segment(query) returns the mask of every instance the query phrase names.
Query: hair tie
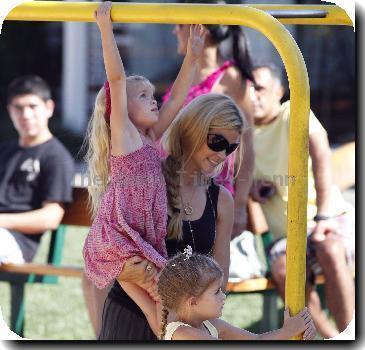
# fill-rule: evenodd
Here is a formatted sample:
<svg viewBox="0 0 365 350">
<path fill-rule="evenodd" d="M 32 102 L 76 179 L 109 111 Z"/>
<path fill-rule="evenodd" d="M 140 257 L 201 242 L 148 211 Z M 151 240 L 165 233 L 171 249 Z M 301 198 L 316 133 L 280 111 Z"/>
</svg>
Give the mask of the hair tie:
<svg viewBox="0 0 365 350">
<path fill-rule="evenodd" d="M 104 85 L 105 93 L 105 119 L 108 125 L 110 124 L 111 108 L 111 99 L 110 90 L 110 86 L 108 81 L 105 81 Z"/>
</svg>

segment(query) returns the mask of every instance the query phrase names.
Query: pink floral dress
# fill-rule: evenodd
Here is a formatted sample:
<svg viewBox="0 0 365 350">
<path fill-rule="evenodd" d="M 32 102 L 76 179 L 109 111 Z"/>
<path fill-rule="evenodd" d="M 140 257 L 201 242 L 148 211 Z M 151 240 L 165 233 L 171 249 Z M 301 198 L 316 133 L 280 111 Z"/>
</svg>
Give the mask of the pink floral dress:
<svg viewBox="0 0 365 350">
<path fill-rule="evenodd" d="M 104 288 L 114 280 L 120 273 L 126 260 L 133 256 L 140 256 L 153 262 L 157 267 L 162 268 L 166 262 L 167 254 L 165 243 L 167 220 L 167 203 L 166 186 L 161 167 L 161 160 L 158 150 L 144 141 L 141 148 L 125 156 L 110 156 L 111 180 L 101 202 L 84 245 L 83 252 L 86 273 L 89 279 L 99 288 Z"/>
<path fill-rule="evenodd" d="M 226 70 L 234 64 L 233 61 L 226 61 L 222 66 L 212 73 L 204 80 L 200 83 L 190 88 L 187 98 L 185 99 L 184 106 L 191 102 L 194 98 L 204 94 L 211 93 L 215 85 L 220 81 L 224 74 Z M 222 170 L 218 176 L 214 179 L 216 184 L 224 185 L 234 196 L 234 189 L 233 182 L 234 170 L 235 152 L 227 157 Z M 166 102 L 169 98 L 171 94 L 171 88 L 169 88 L 166 93 L 163 97 L 163 102 Z"/>
</svg>

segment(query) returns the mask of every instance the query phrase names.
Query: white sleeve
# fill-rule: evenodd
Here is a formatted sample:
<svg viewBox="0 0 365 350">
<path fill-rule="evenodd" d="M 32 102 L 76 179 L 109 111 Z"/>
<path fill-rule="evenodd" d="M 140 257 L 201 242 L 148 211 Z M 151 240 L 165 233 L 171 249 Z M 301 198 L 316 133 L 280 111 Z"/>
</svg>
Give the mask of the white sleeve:
<svg viewBox="0 0 365 350">
<path fill-rule="evenodd" d="M 326 133 L 326 131 L 320 122 L 311 110 L 310 109 L 309 122 L 309 135 L 313 134 L 319 131 L 323 131 L 323 129 Z"/>
</svg>

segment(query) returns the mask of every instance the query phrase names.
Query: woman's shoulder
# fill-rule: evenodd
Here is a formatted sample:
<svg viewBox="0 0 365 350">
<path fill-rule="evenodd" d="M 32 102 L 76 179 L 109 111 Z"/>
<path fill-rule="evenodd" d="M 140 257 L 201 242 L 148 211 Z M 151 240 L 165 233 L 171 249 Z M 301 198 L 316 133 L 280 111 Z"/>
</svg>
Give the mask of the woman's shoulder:
<svg viewBox="0 0 365 350">
<path fill-rule="evenodd" d="M 233 202 L 233 197 L 231 193 L 225 186 L 221 185 L 215 185 L 219 194 L 218 201 L 218 203 L 227 204 Z"/>
<path fill-rule="evenodd" d="M 218 200 L 217 207 L 218 205 L 218 217 L 225 217 L 226 213 L 233 211 L 234 207 L 234 202 L 233 197 L 231 193 L 227 188 L 222 185 L 215 185 L 217 186 L 219 191 Z"/>
<path fill-rule="evenodd" d="M 239 71 L 236 66 L 231 66 L 226 69 L 225 73 L 222 78 L 217 87 L 217 93 L 222 93 L 228 95 L 236 101 L 241 99 L 246 96 L 247 88 L 247 80 L 243 80 Z"/>
<path fill-rule="evenodd" d="M 218 184 L 213 180 L 209 186 L 208 188 L 209 192 L 210 195 L 218 201 L 218 203 L 227 204 L 231 202 L 229 201 L 233 201 L 233 197 L 231 193 L 224 185 Z"/>
<path fill-rule="evenodd" d="M 225 74 L 222 79 L 222 84 L 225 84 L 234 86 L 238 86 L 242 87 L 242 84 L 247 81 L 243 81 L 240 73 L 238 69 L 235 65 L 230 65 L 226 70 Z"/>
</svg>

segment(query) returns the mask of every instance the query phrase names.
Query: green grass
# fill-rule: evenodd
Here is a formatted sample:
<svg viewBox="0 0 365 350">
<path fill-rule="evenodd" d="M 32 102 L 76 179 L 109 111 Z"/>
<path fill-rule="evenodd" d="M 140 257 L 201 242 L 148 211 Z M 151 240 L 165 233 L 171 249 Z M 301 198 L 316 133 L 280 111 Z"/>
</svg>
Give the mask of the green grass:
<svg viewBox="0 0 365 350">
<path fill-rule="evenodd" d="M 93 329 L 89 320 L 84 300 L 80 278 L 61 277 L 58 284 L 27 284 L 26 289 L 25 337 L 36 340 L 90 340 L 94 339 Z M 223 319 L 236 326 L 249 329 L 258 332 L 258 323 L 262 316 L 262 297 L 257 294 L 247 294 L 243 295 L 232 295 L 227 298 L 223 314 Z M 82 246 L 88 230 L 74 227 L 69 227 L 66 233 L 62 264 L 83 265 L 82 252 Z M 10 325 L 10 292 L 9 285 L 5 282 L 0 282 L 0 304 L 5 321 Z M 47 248 L 49 244 L 50 234 L 45 234 L 42 239 L 41 247 L 34 262 L 42 262 L 46 261 Z"/>
<path fill-rule="evenodd" d="M 32 339 L 60 340 L 69 339 L 71 340 L 82 339 L 86 340 L 94 338 L 91 324 L 89 320 L 81 286 L 81 279 L 75 278 L 60 277 L 58 284 L 27 284 L 26 289 L 25 337 Z M 65 245 L 63 255 L 63 264 L 83 265 L 83 262 L 81 249 L 88 229 L 78 229 L 71 227 L 67 229 L 65 240 Z M 0 282 L 0 303 L 5 321 L 10 325 L 10 290 L 9 285 L 5 282 Z M 35 262 L 42 262 L 46 261 L 47 248 L 49 245 L 50 234 L 43 235 L 40 249 L 35 259 Z"/>
</svg>

